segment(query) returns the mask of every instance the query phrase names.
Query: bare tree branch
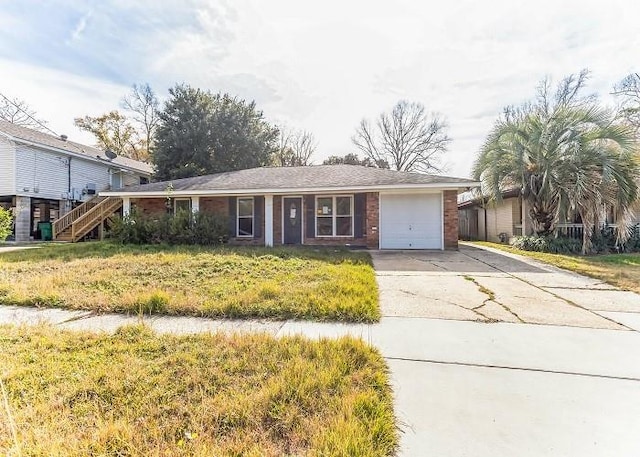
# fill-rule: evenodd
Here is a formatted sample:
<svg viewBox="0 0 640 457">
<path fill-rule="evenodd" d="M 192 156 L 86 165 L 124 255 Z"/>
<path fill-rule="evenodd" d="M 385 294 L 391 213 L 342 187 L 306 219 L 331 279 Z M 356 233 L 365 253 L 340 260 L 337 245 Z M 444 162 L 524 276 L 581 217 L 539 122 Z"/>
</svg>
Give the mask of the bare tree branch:
<svg viewBox="0 0 640 457">
<path fill-rule="evenodd" d="M 442 172 L 440 161 L 442 154 L 446 152 L 451 139 L 446 133 L 448 126 L 445 120 L 437 113 L 427 114 L 422 104 L 400 101 L 394 107 L 390 113 L 382 113 L 377 120 L 375 131 L 368 121 L 363 119 L 352 138 L 354 145 L 376 164 L 387 164 L 393 169 L 403 171 L 432 172 Z"/>
<path fill-rule="evenodd" d="M 275 166 L 280 166 L 284 167 L 291 166 L 307 166 L 311 164 L 311 157 L 317 148 L 317 143 L 312 133 L 304 130 L 294 130 L 285 126 L 279 126 L 279 144 L 273 156 L 273 162 Z"/>
<path fill-rule="evenodd" d="M 618 97 L 620 102 L 619 116 L 625 120 L 628 124 L 634 128 L 636 137 L 640 136 L 640 73 L 632 73 L 627 76 L 621 81 L 615 85 L 612 94 Z"/>
<path fill-rule="evenodd" d="M 122 103 L 122 107 L 132 113 L 131 117 L 133 122 L 138 125 L 137 131 L 141 131 L 143 136 L 142 141 L 147 157 L 149 156 L 151 147 L 153 146 L 153 140 L 156 128 L 159 122 L 159 102 L 156 95 L 148 83 L 140 85 L 134 84 L 130 93 L 123 98 Z"/>
<path fill-rule="evenodd" d="M 293 137 L 292 146 L 294 157 L 295 166 L 305 166 L 310 165 L 312 154 L 316 151 L 317 143 L 312 133 L 307 131 L 300 131 Z"/>
<path fill-rule="evenodd" d="M 30 128 L 41 131 L 47 130 L 45 121 L 38 119 L 35 111 L 23 100 L 16 98 L 10 99 L 3 96 L 0 100 L 0 118 L 17 125 Z"/>
</svg>

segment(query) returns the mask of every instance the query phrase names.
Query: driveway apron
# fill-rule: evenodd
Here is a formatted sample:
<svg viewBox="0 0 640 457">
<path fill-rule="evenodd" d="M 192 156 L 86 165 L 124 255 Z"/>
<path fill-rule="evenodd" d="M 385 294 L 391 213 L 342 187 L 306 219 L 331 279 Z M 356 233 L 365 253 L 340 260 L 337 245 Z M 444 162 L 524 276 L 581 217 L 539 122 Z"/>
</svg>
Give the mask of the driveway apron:
<svg viewBox="0 0 640 457">
<path fill-rule="evenodd" d="M 378 252 L 373 254 L 379 286 L 383 318 L 380 324 L 371 328 L 370 341 L 379 348 L 390 364 L 396 410 L 402 431 L 400 455 L 421 456 L 633 456 L 640 455 L 640 339 L 640 296 L 629 292 L 620 291 L 609 285 L 524 258 L 463 245 L 458 252 Z"/>
</svg>

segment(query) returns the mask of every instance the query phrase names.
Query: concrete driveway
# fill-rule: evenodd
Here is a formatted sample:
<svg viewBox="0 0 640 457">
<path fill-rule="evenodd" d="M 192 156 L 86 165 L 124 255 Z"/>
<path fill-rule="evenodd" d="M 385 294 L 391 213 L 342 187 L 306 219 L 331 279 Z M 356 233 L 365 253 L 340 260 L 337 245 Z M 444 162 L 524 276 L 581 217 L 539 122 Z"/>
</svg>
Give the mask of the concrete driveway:
<svg viewBox="0 0 640 457">
<path fill-rule="evenodd" d="M 617 290 L 605 284 L 526 259 L 463 245 L 459 252 L 380 252 L 374 254 L 384 316 L 379 325 L 370 327 L 370 341 L 380 349 L 390 365 L 396 408 L 402 431 L 400 455 L 420 456 L 429 455 L 462 457 L 539 456 L 638 456 L 640 450 L 640 296 Z"/>
<path fill-rule="evenodd" d="M 380 292 L 383 316 L 406 317 L 420 317 L 488 322 L 503 322 L 541 324 L 620 330 L 633 328 L 640 329 L 640 296 L 631 292 L 621 291 L 603 282 L 568 272 L 533 260 L 497 251 L 462 245 L 459 251 L 377 251 L 373 255 Z"/>
</svg>

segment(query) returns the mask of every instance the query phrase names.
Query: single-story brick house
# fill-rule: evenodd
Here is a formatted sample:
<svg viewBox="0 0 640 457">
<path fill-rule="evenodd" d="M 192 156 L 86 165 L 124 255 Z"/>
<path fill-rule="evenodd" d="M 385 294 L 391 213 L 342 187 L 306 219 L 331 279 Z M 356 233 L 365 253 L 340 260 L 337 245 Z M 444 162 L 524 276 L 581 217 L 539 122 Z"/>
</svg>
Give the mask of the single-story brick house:
<svg viewBox="0 0 640 457">
<path fill-rule="evenodd" d="M 230 243 L 273 246 L 278 245 L 343 245 L 376 249 L 456 249 L 458 245 L 458 219 L 457 196 L 459 192 L 478 186 L 477 182 L 467 179 L 403 172 L 352 165 L 323 165 L 302 167 L 264 167 L 154 183 L 114 191 L 100 192 L 102 196 L 123 198 L 123 214 L 128 214 L 133 207 L 145 213 L 158 213 L 183 209 L 221 214 L 229 217 Z"/>
</svg>

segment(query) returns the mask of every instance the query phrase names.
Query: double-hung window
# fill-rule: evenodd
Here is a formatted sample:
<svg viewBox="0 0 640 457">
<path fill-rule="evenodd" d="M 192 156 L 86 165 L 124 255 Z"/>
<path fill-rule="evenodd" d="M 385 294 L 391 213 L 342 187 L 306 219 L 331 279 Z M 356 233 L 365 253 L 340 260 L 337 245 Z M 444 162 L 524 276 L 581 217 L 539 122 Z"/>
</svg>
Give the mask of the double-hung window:
<svg viewBox="0 0 640 457">
<path fill-rule="evenodd" d="M 176 215 L 183 212 L 187 213 L 191 212 L 191 199 L 189 198 L 176 198 L 174 201 L 174 215 Z"/>
<path fill-rule="evenodd" d="M 321 237 L 348 237 L 353 236 L 353 196 L 323 196 L 316 198 L 316 236 Z"/>
<path fill-rule="evenodd" d="M 237 237 L 253 237 L 254 231 L 254 200 L 252 196 L 248 198 L 237 198 Z"/>
</svg>

